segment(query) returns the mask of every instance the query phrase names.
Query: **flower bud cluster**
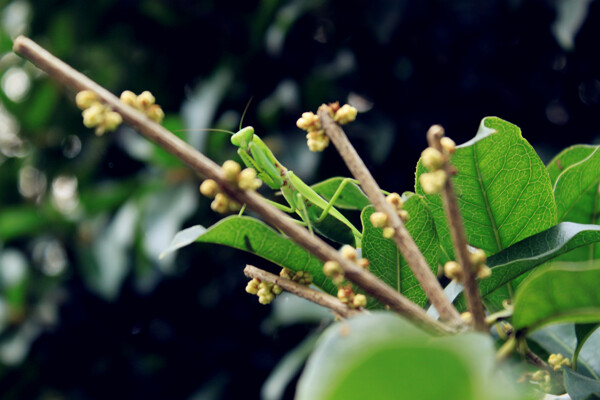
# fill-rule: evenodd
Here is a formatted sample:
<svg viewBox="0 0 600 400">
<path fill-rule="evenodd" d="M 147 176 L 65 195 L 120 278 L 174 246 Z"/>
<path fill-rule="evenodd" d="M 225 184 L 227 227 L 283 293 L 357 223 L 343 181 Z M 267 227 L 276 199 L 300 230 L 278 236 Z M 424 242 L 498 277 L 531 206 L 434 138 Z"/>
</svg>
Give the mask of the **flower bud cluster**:
<svg viewBox="0 0 600 400">
<path fill-rule="evenodd" d="M 122 118 L 120 114 L 112 110 L 107 106 L 101 103 L 97 95 L 93 92 L 89 90 L 82 90 L 76 96 L 76 105 L 82 110 L 83 122 L 86 127 L 91 128 L 95 128 L 95 134 L 100 136 L 107 132 L 116 130 L 118 126 L 122 123 Z"/>
<path fill-rule="evenodd" d="M 442 151 L 429 147 L 422 152 L 421 157 L 421 161 L 423 165 L 429 172 L 421 174 L 419 178 L 419 181 L 424 192 L 428 194 L 436 194 L 441 192 L 448 178 L 449 177 L 444 169 L 444 165 L 450 155 L 451 155 L 455 152 L 456 146 L 455 142 L 451 139 L 447 137 L 442 137 L 440 140 Z M 435 125 L 430 128 L 430 131 L 434 129 L 441 129 L 443 135 L 443 130 L 439 125 Z"/>
<path fill-rule="evenodd" d="M 370 217 L 370 221 L 373 226 L 377 228 L 383 228 L 383 236 L 386 238 L 392 238 L 394 235 L 394 229 L 389 225 L 389 219 L 386 213 L 380 212 L 374 212 Z M 401 197 L 398 193 L 392 193 L 386 196 L 386 201 L 391 205 L 392 205 L 396 212 L 403 222 L 407 222 L 410 217 L 408 211 L 403 209 L 404 203 Z"/>
<path fill-rule="evenodd" d="M 326 261 L 323 266 L 323 272 L 327 277 L 331 278 L 333 283 L 338 287 L 338 300 L 352 308 L 366 307 L 367 301 L 366 296 L 362 294 L 355 294 L 351 284 L 345 282 L 344 272 L 338 262 L 334 261 Z M 369 265 L 368 259 L 358 257 L 356 249 L 348 245 L 344 245 L 340 250 L 341 256 L 346 259 L 356 264 L 364 269 L 368 269 Z"/>
<path fill-rule="evenodd" d="M 257 295 L 259 298 L 259 303 L 266 305 L 271 303 L 277 295 L 278 295 L 282 292 L 282 288 L 279 286 L 269 282 L 259 280 L 258 278 L 254 278 L 249 281 L 246 287 L 246 293 Z"/>
<path fill-rule="evenodd" d="M 257 176 L 256 171 L 250 167 L 242 170 L 240 165 L 236 161 L 228 160 L 222 166 L 222 170 L 227 180 L 234 184 L 239 188 L 243 190 L 256 190 L 261 186 L 262 182 Z M 232 199 L 225 193 L 221 189 L 217 182 L 211 179 L 207 179 L 199 186 L 200 193 L 207 197 L 216 199 L 211 204 L 211 208 L 216 212 L 221 213 L 234 212 L 239 211 L 241 207 L 239 203 Z"/>
<path fill-rule="evenodd" d="M 148 91 L 144 91 L 139 95 L 127 90 L 121 93 L 120 99 L 122 102 L 142 112 L 151 119 L 160 124 L 164 117 L 164 113 L 161 107 L 155 103 L 155 97 Z"/>
<path fill-rule="evenodd" d="M 491 270 L 486 264 L 486 256 L 483 250 L 477 249 L 470 254 L 470 261 L 474 270 L 475 270 L 478 278 L 481 279 L 485 279 L 491 276 Z M 450 279 L 460 282 L 462 281 L 464 276 L 462 266 L 455 261 L 448 261 L 444 266 L 444 274 Z"/>
<path fill-rule="evenodd" d="M 571 363 L 570 359 L 564 357 L 562 354 L 558 353 L 554 354 L 554 353 L 549 355 L 548 360 L 548 364 L 556 371 L 560 370 L 562 366 L 570 367 Z"/>
<path fill-rule="evenodd" d="M 305 286 L 312 284 L 313 278 L 311 274 L 307 271 L 298 271 L 295 273 L 289 269 L 283 267 L 279 275 L 284 278 L 286 278 Z"/>
<path fill-rule="evenodd" d="M 327 148 L 330 141 L 322 128 L 320 121 L 318 116 L 312 112 L 304 112 L 297 122 L 297 126 L 301 129 L 307 131 L 307 144 L 310 150 L 314 152 L 320 152 Z M 342 125 L 355 120 L 357 113 L 357 109 L 347 104 L 341 107 L 340 107 L 338 102 L 327 105 L 328 111 L 336 123 Z"/>
</svg>

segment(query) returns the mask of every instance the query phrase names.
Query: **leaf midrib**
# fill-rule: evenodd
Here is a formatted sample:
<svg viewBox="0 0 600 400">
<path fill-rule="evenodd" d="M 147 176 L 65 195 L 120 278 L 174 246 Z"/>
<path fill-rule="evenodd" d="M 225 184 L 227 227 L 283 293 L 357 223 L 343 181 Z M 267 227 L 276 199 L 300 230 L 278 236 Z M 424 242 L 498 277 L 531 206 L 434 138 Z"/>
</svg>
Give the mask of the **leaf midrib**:
<svg viewBox="0 0 600 400">
<path fill-rule="evenodd" d="M 502 250 L 502 246 L 498 230 L 491 208 L 491 206 L 487 197 L 487 194 L 483 184 L 483 179 L 479 167 L 477 149 L 478 147 L 476 143 L 473 147 L 473 151 L 474 165 L 477 175 L 477 179 L 484 202 L 486 211 L 491 224 L 492 229 L 496 243 L 497 247 L 497 251 Z"/>
</svg>

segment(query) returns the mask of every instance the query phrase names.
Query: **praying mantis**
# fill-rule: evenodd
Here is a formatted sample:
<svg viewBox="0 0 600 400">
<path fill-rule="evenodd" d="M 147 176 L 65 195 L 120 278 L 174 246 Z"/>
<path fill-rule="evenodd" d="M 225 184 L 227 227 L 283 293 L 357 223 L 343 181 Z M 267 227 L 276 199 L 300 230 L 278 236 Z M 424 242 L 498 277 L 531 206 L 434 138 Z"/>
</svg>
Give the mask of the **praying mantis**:
<svg viewBox="0 0 600 400">
<path fill-rule="evenodd" d="M 353 243 L 356 247 L 360 247 L 362 234 L 350 221 L 333 206 L 347 184 L 353 182 L 351 178 L 344 179 L 338 187 L 331 199 L 327 201 L 305 183 L 291 171 L 284 167 L 275 157 L 269 148 L 254 132 L 254 128 L 248 126 L 235 133 L 226 131 L 232 135 L 230 142 L 238 148 L 238 154 L 246 166 L 255 169 L 259 178 L 272 189 L 280 190 L 289 206 L 274 202 L 270 203 L 288 213 L 297 213 L 310 231 L 315 230 L 324 236 L 337 242 L 349 244 Z"/>
</svg>

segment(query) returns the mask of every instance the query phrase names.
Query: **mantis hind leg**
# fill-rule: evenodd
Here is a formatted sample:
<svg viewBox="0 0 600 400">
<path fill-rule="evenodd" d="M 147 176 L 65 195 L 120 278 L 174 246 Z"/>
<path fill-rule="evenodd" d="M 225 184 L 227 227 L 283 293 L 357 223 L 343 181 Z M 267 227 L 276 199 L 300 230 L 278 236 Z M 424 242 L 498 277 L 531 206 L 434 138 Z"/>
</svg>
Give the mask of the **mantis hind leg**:
<svg viewBox="0 0 600 400">
<path fill-rule="evenodd" d="M 326 206 L 323 211 L 319 217 L 316 221 L 318 223 L 323 221 L 341 194 L 342 194 L 343 190 L 348 183 L 352 183 L 357 182 L 353 179 L 349 178 L 345 178 L 340 184 Z"/>
<path fill-rule="evenodd" d="M 299 193 L 296 194 L 297 201 L 297 205 L 300 216 L 302 218 L 311 234 L 314 234 L 314 232 L 308 213 L 305 202 L 303 200 L 303 196 Z"/>
</svg>

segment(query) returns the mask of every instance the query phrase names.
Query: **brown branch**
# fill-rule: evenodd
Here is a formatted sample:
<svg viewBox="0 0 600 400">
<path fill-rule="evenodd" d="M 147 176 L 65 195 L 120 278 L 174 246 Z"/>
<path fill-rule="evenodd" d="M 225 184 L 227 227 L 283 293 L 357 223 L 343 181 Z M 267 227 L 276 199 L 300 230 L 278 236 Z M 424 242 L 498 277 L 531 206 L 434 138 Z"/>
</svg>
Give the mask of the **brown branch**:
<svg viewBox="0 0 600 400">
<path fill-rule="evenodd" d="M 322 306 L 328 308 L 337 314 L 345 318 L 360 314 L 364 311 L 356 309 L 352 309 L 340 301 L 335 297 L 326 293 L 315 290 L 286 278 L 284 278 L 253 266 L 247 265 L 244 270 L 244 274 L 248 277 L 253 278 L 272 283 L 279 286 L 284 290 Z"/>
<path fill-rule="evenodd" d="M 395 230 L 394 240 L 398 248 L 404 257 L 428 298 L 439 314 L 441 319 L 457 327 L 465 324 L 457 311 L 449 300 L 427 262 L 403 223 L 392 207 L 385 199 L 380 188 L 348 139 L 341 127 L 335 123 L 328 111 L 328 106 L 320 106 L 318 114 L 322 127 L 335 146 L 353 175 L 359 182 L 362 188 L 377 211 L 387 214 L 390 225 Z"/>
<path fill-rule="evenodd" d="M 219 166 L 182 140 L 138 111 L 124 104 L 114 95 L 90 79 L 55 57 L 28 38 L 21 36 L 14 40 L 13 50 L 31 61 L 55 80 L 78 91 L 83 90 L 90 90 L 96 93 L 101 100 L 122 116 L 123 120 L 147 138 L 178 158 L 195 171 L 216 181 L 228 195 L 241 204 L 245 204 L 259 215 L 268 223 L 278 228 L 294 241 L 324 261 L 331 260 L 337 261 L 344 271 L 346 277 L 370 295 L 423 328 L 433 333 L 442 334 L 452 333 L 454 330 L 429 317 L 424 310 L 394 290 L 375 276 L 340 256 L 337 251 L 296 223 L 285 214 L 269 204 L 256 192 L 239 190 L 227 181 Z"/>
<path fill-rule="evenodd" d="M 443 168 L 448 177 L 442 191 L 442 196 L 445 212 L 448 222 L 456 256 L 463 271 L 463 280 L 464 290 L 468 308 L 472 315 L 475 329 L 482 332 L 487 332 L 488 330 L 485 320 L 485 313 L 478 286 L 476 279 L 476 272 L 471 261 L 466 238 L 463 222 L 454 190 L 451 177 L 455 172 L 447 157 L 445 157 Z M 434 125 L 429 130 L 427 134 L 427 138 L 429 145 L 444 154 L 444 151 L 440 141 L 444 135 L 444 131 L 442 127 L 438 125 Z"/>
</svg>

